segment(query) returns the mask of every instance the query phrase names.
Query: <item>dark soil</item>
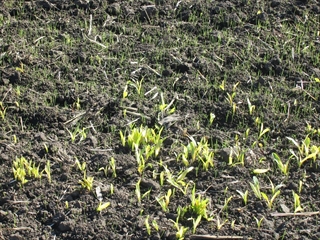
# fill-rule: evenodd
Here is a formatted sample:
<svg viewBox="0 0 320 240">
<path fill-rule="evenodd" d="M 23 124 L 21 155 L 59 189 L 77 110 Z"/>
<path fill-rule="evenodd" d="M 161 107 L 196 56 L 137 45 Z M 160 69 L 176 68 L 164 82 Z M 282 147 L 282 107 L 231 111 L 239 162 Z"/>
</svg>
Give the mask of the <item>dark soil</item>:
<svg viewBox="0 0 320 240">
<path fill-rule="evenodd" d="M 194 170 L 187 174 L 187 180 L 195 183 L 197 194 L 210 200 L 207 209 L 213 220 L 203 219 L 193 235 L 191 213 L 179 220 L 179 226 L 189 227 L 184 239 L 200 239 L 194 235 L 236 236 L 257 239 L 320 239 L 319 214 L 276 217 L 272 214 L 294 212 L 293 191 L 299 194 L 304 213 L 319 211 L 319 154 L 300 168 L 294 158 L 290 159 L 289 176 L 282 174 L 273 162 L 272 154 L 277 153 L 285 163 L 297 148 L 285 137 L 291 137 L 301 143 L 308 133 L 313 146 L 320 146 L 320 106 L 319 102 L 320 54 L 320 5 L 318 0 L 256 1 L 240 0 L 221 1 L 193 0 L 187 1 L 163 0 L 149 1 L 85 0 L 63 1 L 50 0 L 2 1 L 0 7 L 0 110 L 6 114 L 0 121 L 0 239 L 176 239 L 175 223 L 177 216 L 177 208 L 190 205 L 191 186 L 186 195 L 177 189 L 171 197 L 168 212 L 163 211 L 156 199 L 175 187 L 166 182 L 160 187 L 161 160 L 174 176 L 186 168 L 176 157 L 190 141 L 190 136 L 198 142 L 205 137 L 214 153 L 214 166 L 206 171 L 194 164 Z M 134 151 L 121 145 L 119 130 L 128 133 L 130 122 L 152 128 L 163 125 L 162 136 L 166 137 L 159 156 L 151 159 L 143 174 L 139 175 Z M 23 186 L 13 175 L 13 161 L 21 157 L 34 161 L 42 171 L 49 159 L 52 182 L 44 171 L 41 180 L 29 177 Z M 259 200 L 250 188 L 254 169 L 270 169 L 267 173 L 258 175 L 262 190 L 271 196 L 270 180 L 276 185 L 282 183 L 281 192 L 269 210 L 265 200 Z M 86 175 L 94 178 L 92 191 L 82 188 L 79 182 L 84 177 L 75 161 L 86 162 Z M 245 164 L 228 164 L 231 149 L 245 149 Z M 95 211 L 100 202 L 95 189 L 101 189 L 103 202 L 110 202 L 110 206 L 101 212 Z M 161 96 L 176 109 L 172 116 L 168 111 L 160 112 Z M 123 91 L 128 82 L 143 82 L 141 95 L 132 85 L 128 85 L 128 95 L 124 100 Z M 139 202 L 135 193 L 136 185 L 140 179 L 141 194 L 152 191 Z M 108 168 L 111 157 L 115 159 L 117 176 L 113 176 L 110 168 L 103 172 L 101 167 Z M 257 124 L 257 116 L 270 131 L 258 140 L 261 125 Z M 77 135 L 73 143 L 70 135 L 76 128 L 85 130 L 86 136 Z M 244 204 L 237 190 L 249 192 L 248 205 Z M 235 111 L 226 99 L 234 92 Z M 256 108 L 249 114 L 247 98 Z M 148 215 L 151 228 L 149 236 L 145 222 Z M 158 231 L 151 225 L 154 219 L 159 225 Z M 259 229 L 255 220 L 264 218 Z M 213 124 L 209 120 L 210 114 L 216 115 Z M 307 124 L 314 129 L 313 133 L 306 130 Z M 225 201 L 231 197 L 228 207 L 224 208 Z M 218 229 L 218 218 L 224 225 Z M 249 136 L 243 135 L 250 128 Z M 300 180 L 303 187 L 299 193 Z"/>
</svg>

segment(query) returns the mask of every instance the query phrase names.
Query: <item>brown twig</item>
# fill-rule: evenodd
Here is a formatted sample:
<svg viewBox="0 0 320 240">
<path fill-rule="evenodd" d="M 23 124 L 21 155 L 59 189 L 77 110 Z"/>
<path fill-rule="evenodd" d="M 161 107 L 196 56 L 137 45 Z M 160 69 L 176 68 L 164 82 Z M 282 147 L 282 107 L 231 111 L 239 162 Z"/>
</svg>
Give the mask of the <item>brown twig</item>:
<svg viewBox="0 0 320 240">
<path fill-rule="evenodd" d="M 240 236 L 223 236 L 207 235 L 192 235 L 190 238 L 190 239 L 195 240 L 205 240 L 209 239 L 222 240 L 246 240 L 244 239 L 248 240 L 253 238 L 249 238 Z"/>
<path fill-rule="evenodd" d="M 271 216 L 275 217 L 279 217 L 294 216 L 309 216 L 316 215 L 320 214 L 320 211 L 316 211 L 318 212 L 310 212 L 294 213 L 271 213 Z"/>
</svg>

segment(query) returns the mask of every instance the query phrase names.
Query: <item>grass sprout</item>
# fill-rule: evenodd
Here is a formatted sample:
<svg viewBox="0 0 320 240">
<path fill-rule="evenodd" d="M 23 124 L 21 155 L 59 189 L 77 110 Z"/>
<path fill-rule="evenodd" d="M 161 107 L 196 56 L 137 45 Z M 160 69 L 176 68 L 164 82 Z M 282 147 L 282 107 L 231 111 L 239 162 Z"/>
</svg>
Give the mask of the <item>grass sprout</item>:
<svg viewBox="0 0 320 240">
<path fill-rule="evenodd" d="M 179 240 L 183 240 L 185 235 L 188 230 L 188 227 L 185 227 L 179 224 L 178 219 L 178 217 L 176 221 L 174 221 L 170 219 L 170 221 L 174 223 L 174 228 L 177 230 L 176 235 L 176 239 Z"/>
<path fill-rule="evenodd" d="M 80 185 L 81 183 L 82 188 L 87 189 L 89 191 L 91 191 L 93 187 L 93 183 L 94 177 L 88 177 L 86 174 L 86 172 L 84 172 L 84 175 L 82 179 L 80 180 L 79 181 Z"/>
<path fill-rule="evenodd" d="M 248 201 L 248 190 L 247 190 L 244 192 L 243 192 L 239 190 L 237 190 L 237 191 L 241 197 L 243 201 L 244 205 L 247 205 Z"/>
<path fill-rule="evenodd" d="M 228 206 L 233 197 L 231 195 L 230 197 L 225 199 L 224 202 L 224 204 L 222 208 L 223 211 L 227 211 L 228 210 Z"/>
<path fill-rule="evenodd" d="M 290 137 L 287 137 L 287 139 L 295 145 L 298 149 L 298 154 L 296 154 L 291 148 L 290 151 L 293 157 L 295 157 L 296 158 L 298 162 L 298 166 L 301 167 L 307 160 L 312 159 L 313 159 L 314 162 L 316 159 L 316 158 L 320 157 L 320 146 L 312 145 L 311 144 L 311 140 L 308 135 L 302 142 L 300 145 L 297 141 Z"/>
<path fill-rule="evenodd" d="M 193 223 L 192 228 L 192 233 L 195 234 L 196 230 L 196 229 L 200 223 L 201 221 L 202 217 L 200 214 L 196 219 L 194 218 L 190 218 L 187 220 L 192 220 Z"/>
<path fill-rule="evenodd" d="M 255 176 L 253 176 L 253 183 L 250 182 L 249 185 L 250 183 L 251 188 L 253 191 L 256 197 L 260 200 L 262 199 L 262 197 L 260 189 L 260 184 L 258 178 Z"/>
<path fill-rule="evenodd" d="M 206 172 L 209 168 L 214 166 L 214 152 L 209 148 L 208 141 L 206 138 L 202 138 L 198 143 L 194 141 L 189 142 L 188 146 L 183 145 L 183 153 L 179 154 L 177 160 L 181 160 L 184 164 L 186 166 L 188 166 L 196 162 L 197 162 Z M 191 161 L 188 160 L 190 159 Z"/>
<path fill-rule="evenodd" d="M 80 162 L 77 158 L 75 162 L 78 168 L 81 172 L 84 172 L 86 169 L 86 162 L 80 163 Z"/>
<path fill-rule="evenodd" d="M 268 208 L 271 209 L 274 201 L 277 196 L 281 194 L 280 193 L 281 191 L 280 190 L 276 191 L 272 196 L 271 199 L 269 199 L 266 193 L 262 192 L 261 193 L 262 198 L 266 201 Z"/>
<path fill-rule="evenodd" d="M 262 222 L 264 219 L 264 217 L 263 217 L 259 220 L 258 218 L 254 217 L 255 220 L 257 225 L 258 230 L 260 230 Z"/>
<path fill-rule="evenodd" d="M 139 128 L 138 128 L 131 126 L 130 132 L 127 137 L 124 135 L 122 131 L 120 131 L 120 136 L 122 145 L 124 146 L 128 145 L 129 148 L 133 151 L 135 151 L 137 147 L 138 148 L 142 148 L 143 152 L 147 153 L 149 159 L 151 151 L 153 156 L 157 157 L 160 151 L 162 144 L 165 139 L 161 137 L 161 135 L 163 128 L 157 128 L 156 126 L 156 130 L 152 128 L 145 127 L 141 125 Z"/>
<path fill-rule="evenodd" d="M 140 186 L 141 179 L 140 178 L 136 184 L 135 192 L 137 197 L 138 203 L 141 203 L 141 199 L 142 199 L 141 195 Z"/>
<path fill-rule="evenodd" d="M 145 220 L 145 224 L 148 235 L 151 235 L 151 227 L 149 223 L 149 217 L 151 216 L 148 215 Z"/>
<path fill-rule="evenodd" d="M 172 194 L 172 190 L 170 189 L 169 189 L 166 195 L 163 196 L 159 198 L 156 198 L 157 202 L 159 203 L 162 208 L 163 211 L 168 212 L 169 209 L 168 208 L 170 202 L 170 198 Z"/>
<path fill-rule="evenodd" d="M 109 162 L 109 165 L 105 166 L 106 167 L 99 168 L 99 171 L 103 171 L 106 177 L 107 177 L 109 172 L 112 172 L 112 177 L 115 178 L 117 177 L 116 169 L 116 165 L 115 160 L 112 156 Z"/>
<path fill-rule="evenodd" d="M 248 97 L 247 100 L 249 112 L 249 114 L 252 115 L 254 110 L 255 110 L 255 105 L 252 105 Z"/>
<path fill-rule="evenodd" d="M 3 121 L 5 119 L 6 111 L 7 108 L 3 106 L 3 104 L 4 103 L 0 102 L 0 116 Z"/>
<path fill-rule="evenodd" d="M 48 179 L 49 183 L 51 183 L 51 171 L 50 164 L 50 160 L 48 160 L 45 167 L 43 171 L 45 171 L 46 174 Z"/>
<path fill-rule="evenodd" d="M 209 219 L 208 217 L 207 208 L 209 203 L 209 199 L 208 198 L 204 198 L 200 195 L 202 194 L 198 194 L 198 197 L 196 197 L 195 190 L 195 185 L 192 190 L 191 199 L 191 203 L 188 209 L 191 213 L 196 215 L 197 217 L 200 216 L 208 220 Z"/>
<path fill-rule="evenodd" d="M 296 213 L 300 211 L 303 211 L 303 208 L 301 207 L 300 200 L 300 196 L 296 193 L 293 191 L 292 192 L 294 200 L 294 213 Z"/>
<path fill-rule="evenodd" d="M 177 189 L 178 189 L 185 195 L 186 195 L 189 188 L 189 186 L 192 182 L 191 181 L 187 182 L 185 181 L 186 175 L 194 169 L 193 167 L 190 167 L 184 170 L 182 170 L 175 178 L 173 175 L 170 171 L 166 166 L 164 166 L 167 180 L 167 182 L 173 186 Z"/>
<path fill-rule="evenodd" d="M 97 212 L 101 212 L 110 206 L 110 202 L 102 203 L 100 200 L 98 207 L 96 209 Z"/>
<path fill-rule="evenodd" d="M 39 165 L 35 165 L 37 164 L 31 160 L 29 161 L 25 158 L 23 157 L 19 157 L 21 158 L 16 158 L 14 162 L 13 163 L 13 168 L 12 166 L 14 177 L 14 178 L 20 182 L 23 185 L 28 182 L 27 177 L 38 179 L 40 179 L 42 176 L 42 172 L 40 172 L 39 167 L 40 169 Z"/>
<path fill-rule="evenodd" d="M 289 166 L 290 158 L 284 165 L 282 162 L 278 154 L 274 153 L 272 153 L 273 160 L 276 162 L 278 168 L 283 174 L 287 176 L 289 173 Z"/>
<path fill-rule="evenodd" d="M 217 214 L 216 221 L 216 226 L 218 231 L 220 231 L 224 225 L 228 222 L 228 219 L 225 219 L 222 223 L 219 216 Z"/>
<path fill-rule="evenodd" d="M 152 221 L 152 225 L 157 232 L 159 231 L 159 226 L 156 220 L 154 218 Z"/>
<path fill-rule="evenodd" d="M 132 86 L 135 88 L 138 95 L 140 96 L 144 95 L 142 93 L 143 88 L 142 90 L 143 83 L 142 85 L 144 79 L 143 77 L 140 81 L 136 80 L 132 80 L 127 82 L 127 85 Z M 125 94 L 122 95 L 125 96 Z"/>
</svg>

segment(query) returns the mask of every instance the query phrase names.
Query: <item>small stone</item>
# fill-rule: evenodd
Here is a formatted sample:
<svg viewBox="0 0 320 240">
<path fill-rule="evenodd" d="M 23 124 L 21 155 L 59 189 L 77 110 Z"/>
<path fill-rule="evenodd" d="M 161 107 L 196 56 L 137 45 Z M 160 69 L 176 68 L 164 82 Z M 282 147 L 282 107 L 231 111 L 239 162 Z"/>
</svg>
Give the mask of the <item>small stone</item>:
<svg viewBox="0 0 320 240">
<path fill-rule="evenodd" d="M 142 187 L 155 189 L 157 189 L 155 190 L 160 189 L 160 185 L 156 182 L 151 179 L 142 179 L 141 184 Z"/>
<path fill-rule="evenodd" d="M 155 17 L 157 13 L 157 7 L 156 9 L 155 5 L 146 5 L 148 6 L 144 6 L 142 7 L 141 16 L 144 17 L 148 18 L 149 20 Z"/>
<path fill-rule="evenodd" d="M 115 16 L 120 15 L 121 11 L 121 8 L 119 3 L 114 3 L 110 5 L 109 5 L 106 11 L 107 11 L 108 14 Z"/>
<path fill-rule="evenodd" d="M 72 222 L 66 221 L 64 221 L 60 223 L 58 227 L 58 230 L 62 232 L 66 232 L 71 230 L 72 228 Z"/>
<path fill-rule="evenodd" d="M 273 8 L 278 6 L 279 4 L 280 6 L 280 2 L 278 1 L 272 1 L 271 4 L 272 9 Z"/>
<path fill-rule="evenodd" d="M 24 236 L 23 238 L 20 234 L 14 234 L 10 236 L 9 239 L 10 240 L 24 240 Z"/>
<path fill-rule="evenodd" d="M 285 213 L 289 213 L 290 211 L 290 209 L 284 204 L 280 204 L 280 206 L 283 212 Z"/>
</svg>

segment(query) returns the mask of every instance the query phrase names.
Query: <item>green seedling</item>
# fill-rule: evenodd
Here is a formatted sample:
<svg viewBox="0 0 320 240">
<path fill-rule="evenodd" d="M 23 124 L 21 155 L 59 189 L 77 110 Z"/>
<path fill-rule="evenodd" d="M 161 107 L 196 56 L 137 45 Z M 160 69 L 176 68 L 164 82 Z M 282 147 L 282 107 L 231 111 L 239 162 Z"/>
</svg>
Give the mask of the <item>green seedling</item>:
<svg viewBox="0 0 320 240">
<path fill-rule="evenodd" d="M 231 195 L 230 197 L 224 200 L 224 204 L 222 208 L 223 211 L 227 211 L 228 209 L 228 205 L 230 201 L 231 201 L 233 197 Z"/>
<path fill-rule="evenodd" d="M 132 126 L 131 127 L 131 131 L 127 138 L 124 135 L 120 130 L 120 134 L 121 142 L 125 147 L 126 143 L 130 149 L 134 152 L 137 147 L 139 148 L 142 146 L 144 147 L 149 144 L 152 145 L 151 147 L 155 157 L 159 154 L 162 144 L 165 139 L 161 138 L 161 133 L 163 129 L 164 128 L 159 128 L 158 127 L 157 132 L 153 129 L 146 127 L 140 126 L 140 128 L 136 128 Z M 151 149 L 149 149 L 150 153 Z"/>
<path fill-rule="evenodd" d="M 262 222 L 264 219 L 264 218 L 263 216 L 260 220 L 255 217 L 253 218 L 255 219 L 257 226 L 258 230 L 260 230 Z"/>
<path fill-rule="evenodd" d="M 68 132 L 70 136 L 72 144 L 73 143 L 74 143 L 77 137 L 80 136 L 79 143 L 85 139 L 86 139 L 87 135 L 86 132 L 86 128 L 84 128 L 80 130 L 79 126 L 77 126 L 72 132 L 68 129 L 66 127 L 66 129 Z"/>
<path fill-rule="evenodd" d="M 199 193 L 197 198 L 196 196 L 195 191 L 195 185 L 192 190 L 191 199 L 191 203 L 188 209 L 191 213 L 197 215 L 195 216 L 199 216 L 199 215 L 208 220 L 207 208 L 209 203 L 209 199 L 207 198 L 203 199 L 201 195 Z"/>
<path fill-rule="evenodd" d="M 113 178 L 117 177 L 116 171 L 116 167 L 115 160 L 112 156 L 109 163 L 109 164 L 111 168 L 112 172 L 112 177 L 115 177 Z"/>
<path fill-rule="evenodd" d="M 162 92 L 160 94 L 161 102 L 158 107 L 162 115 L 163 118 L 165 112 L 169 114 L 173 114 L 175 111 L 176 110 L 175 107 L 170 108 L 173 104 L 176 98 L 172 99 L 173 100 L 169 103 L 168 104 L 166 103 Z"/>
<path fill-rule="evenodd" d="M 247 190 L 243 193 L 242 191 L 238 190 L 237 191 L 240 195 L 241 196 L 245 206 L 246 204 L 247 206 L 248 200 L 248 190 Z"/>
<path fill-rule="evenodd" d="M 3 106 L 3 104 L 4 103 L 0 102 L 0 116 L 3 121 L 5 119 L 6 111 L 7 108 Z"/>
<path fill-rule="evenodd" d="M 149 215 L 148 215 L 145 220 L 145 224 L 147 232 L 150 237 L 151 234 L 151 227 L 149 223 Z"/>
<path fill-rule="evenodd" d="M 294 213 L 296 213 L 300 211 L 303 211 L 303 207 L 302 209 L 300 202 L 300 198 L 298 194 L 297 194 L 293 191 L 292 190 L 294 201 Z"/>
<path fill-rule="evenodd" d="M 251 128 L 247 128 L 244 134 L 244 140 L 245 140 L 249 137 L 250 129 Z"/>
<path fill-rule="evenodd" d="M 43 171 L 45 171 L 46 174 L 48 179 L 49 183 L 51 183 L 51 173 L 50 160 L 48 160 L 45 167 Z"/>
<path fill-rule="evenodd" d="M 143 174 L 145 167 L 145 158 L 144 158 L 142 153 L 141 150 L 137 149 L 139 148 L 137 146 L 135 152 L 136 159 L 138 166 L 138 171 L 141 177 L 142 173 Z"/>
<path fill-rule="evenodd" d="M 79 97 L 78 97 L 76 102 L 73 103 L 73 109 L 78 110 L 82 109 L 81 108 L 81 106 Z"/>
<path fill-rule="evenodd" d="M 125 146 L 126 144 L 126 139 L 122 131 L 120 129 L 119 135 L 120 133 L 120 138 L 122 146 Z"/>
<path fill-rule="evenodd" d="M 216 117 L 214 113 L 210 113 L 209 118 L 209 124 L 212 125 L 214 120 Z"/>
<path fill-rule="evenodd" d="M 127 92 L 128 88 L 128 85 L 126 84 L 123 91 L 122 98 L 125 99 L 128 95 L 128 90 Z"/>
<path fill-rule="evenodd" d="M 233 166 L 241 164 L 243 167 L 245 163 L 245 153 L 246 151 L 240 147 L 238 142 L 237 142 L 235 147 L 231 147 L 229 157 L 228 164 L 229 165 Z"/>
<path fill-rule="evenodd" d="M 230 187 L 226 186 L 223 192 L 225 196 L 227 193 L 229 188 Z"/>
<path fill-rule="evenodd" d="M 160 94 L 161 102 L 161 104 L 159 105 L 159 109 L 162 113 L 164 111 L 167 106 L 167 104 L 165 102 L 164 97 L 162 91 Z"/>
<path fill-rule="evenodd" d="M 187 220 L 192 220 L 193 224 L 192 233 L 195 234 L 197 226 L 200 224 L 202 217 L 200 214 L 196 219 L 194 218 L 190 218 Z"/>
<path fill-rule="evenodd" d="M 138 203 L 141 203 L 141 197 L 140 184 L 141 180 L 140 178 L 136 184 L 135 192 L 137 197 Z"/>
<path fill-rule="evenodd" d="M 114 185 L 112 184 L 110 184 L 110 193 L 111 195 L 114 194 Z"/>
<path fill-rule="evenodd" d="M 113 178 L 117 177 L 116 170 L 116 165 L 115 160 L 112 156 L 109 162 L 109 166 L 104 167 L 100 168 L 99 167 L 99 171 L 103 171 L 106 177 L 107 177 L 110 169 L 112 172 L 112 176 Z"/>
<path fill-rule="evenodd" d="M 255 105 L 252 105 L 248 97 L 247 100 L 249 112 L 249 114 L 252 115 L 254 110 L 255 110 Z"/>
<path fill-rule="evenodd" d="M 261 193 L 262 198 L 265 200 L 269 209 L 272 209 L 272 206 L 275 199 L 280 193 L 280 190 L 276 191 L 272 196 L 271 199 L 269 199 L 266 193 L 262 192 Z"/>
<path fill-rule="evenodd" d="M 101 212 L 110 206 L 110 202 L 103 203 L 100 201 L 99 200 L 99 204 L 97 208 L 96 209 L 97 212 Z"/>
<path fill-rule="evenodd" d="M 176 239 L 179 240 L 183 240 L 185 235 L 188 230 L 188 227 L 180 226 L 177 220 L 175 223 L 174 221 L 170 219 L 170 222 L 171 220 L 174 224 L 174 228 L 175 227 L 177 231 L 176 234 Z"/>
<path fill-rule="evenodd" d="M 39 164 L 37 167 L 34 161 L 33 163 L 30 159 L 29 165 L 27 166 L 28 172 L 28 176 L 36 178 L 41 178 L 42 175 L 41 174 L 39 170 Z"/>
<path fill-rule="evenodd" d="M 279 154 L 273 153 L 272 154 L 273 159 L 276 163 L 278 168 L 283 174 L 287 176 L 289 173 L 289 166 L 290 158 L 284 165 L 282 162 L 279 156 L 277 155 Z"/>
<path fill-rule="evenodd" d="M 16 144 L 17 144 L 18 140 L 16 135 L 13 135 L 13 143 Z"/>
<path fill-rule="evenodd" d="M 282 183 L 276 186 L 274 186 L 273 181 L 272 183 L 271 179 L 269 179 L 271 187 L 272 195 L 274 195 L 280 188 L 286 186 L 283 184 Z"/>
<path fill-rule="evenodd" d="M 227 219 L 222 222 L 221 222 L 219 217 L 217 214 L 216 221 L 216 226 L 218 231 L 222 229 L 222 228 L 228 221 L 228 219 Z"/>
<path fill-rule="evenodd" d="M 162 208 L 162 209 L 164 212 L 168 212 L 169 208 L 168 210 L 168 206 L 170 202 L 170 198 L 172 194 L 172 190 L 170 189 L 169 189 L 166 195 L 163 196 L 159 198 L 156 198 L 157 202 L 159 203 Z"/>
<path fill-rule="evenodd" d="M 228 92 L 227 95 L 226 99 L 232 109 L 232 113 L 234 116 L 236 109 L 236 104 L 233 99 L 234 99 L 234 98 L 236 94 L 236 92 L 234 92 L 230 95 Z"/>
<path fill-rule="evenodd" d="M 152 225 L 157 232 L 159 231 L 159 226 L 156 220 L 154 220 L 156 219 L 152 220 Z"/>
<path fill-rule="evenodd" d="M 45 151 L 48 155 L 49 151 L 49 149 L 47 145 L 45 144 L 47 143 L 43 143 Z"/>
<path fill-rule="evenodd" d="M 69 202 L 67 201 L 65 201 L 65 209 L 69 209 Z"/>
<path fill-rule="evenodd" d="M 260 129 L 258 139 L 259 140 L 268 132 L 270 131 L 270 128 L 264 128 L 264 124 L 262 122 L 260 125 Z"/>
<path fill-rule="evenodd" d="M 129 81 L 128 80 L 127 85 L 133 86 L 136 89 L 138 96 L 142 96 L 142 84 L 144 79 L 143 77 L 140 81 L 136 80 Z"/>
<path fill-rule="evenodd" d="M 303 142 L 302 143 L 301 145 L 295 140 L 293 138 L 287 137 L 288 141 L 289 140 L 298 148 L 299 152 L 297 155 L 293 150 L 290 149 L 290 151 L 292 155 L 292 157 L 294 157 L 298 160 L 298 164 L 300 168 L 307 160 L 312 159 L 313 159 L 314 162 L 317 158 L 318 157 L 320 157 L 320 147 L 315 145 L 312 145 L 311 147 L 311 141 L 309 137 L 307 135 Z"/>
<path fill-rule="evenodd" d="M 264 128 L 264 124 L 262 123 L 260 118 L 258 116 L 255 121 L 255 122 L 258 126 L 259 128 L 259 132 L 257 141 L 256 141 L 252 144 L 252 148 L 255 147 L 256 144 L 260 142 L 258 141 L 270 131 L 270 128 Z M 261 145 L 259 144 L 258 144 L 259 146 Z"/>
<path fill-rule="evenodd" d="M 78 134 L 80 137 L 79 143 L 80 142 L 86 139 L 87 137 L 86 128 L 81 128 L 83 129 L 78 131 Z"/>
<path fill-rule="evenodd" d="M 219 86 L 220 89 L 224 91 L 225 89 L 225 80 L 223 80 Z"/>
<path fill-rule="evenodd" d="M 260 189 L 260 184 L 258 178 L 255 176 L 253 176 L 253 183 L 249 183 L 256 197 L 257 197 L 260 201 L 262 197 Z"/>
<path fill-rule="evenodd" d="M 66 129 L 68 132 L 71 138 L 71 142 L 74 143 L 76 138 L 78 134 L 78 130 L 80 129 L 76 128 L 72 133 L 69 129 Z"/>
<path fill-rule="evenodd" d="M 320 128 L 316 129 L 312 127 L 309 123 L 307 123 L 306 132 L 312 136 L 316 134 L 319 136 L 320 136 Z"/>
<path fill-rule="evenodd" d="M 165 168 L 165 171 L 167 179 L 166 179 L 169 184 L 170 184 L 181 191 L 186 196 L 189 186 L 192 182 L 188 181 L 190 182 L 186 183 L 185 180 L 187 173 L 188 173 L 194 169 L 193 167 L 190 167 L 185 170 L 181 171 L 176 178 L 175 178 L 166 166 L 162 166 Z"/>
<path fill-rule="evenodd" d="M 232 92 L 236 92 L 237 86 L 241 83 L 239 82 L 238 82 L 234 84 L 232 90 Z"/>
<path fill-rule="evenodd" d="M 13 163 L 13 170 L 14 178 L 19 181 L 20 181 L 22 185 L 23 185 L 29 181 L 26 179 L 27 173 L 25 167 L 25 162 L 27 162 L 24 157 L 20 157 L 22 158 L 17 158 Z"/>
<path fill-rule="evenodd" d="M 214 156 L 214 152 L 209 148 L 208 141 L 206 138 L 202 138 L 198 144 L 194 139 L 186 146 L 182 145 L 184 150 L 183 149 L 183 153 L 179 154 L 177 158 L 177 160 L 181 159 L 185 166 L 189 166 L 189 164 L 193 164 L 194 162 L 198 161 L 199 165 L 201 165 L 203 169 L 207 171 L 209 168 L 214 166 L 214 160 L 213 162 Z M 189 159 L 191 159 L 191 162 L 189 162 Z"/>
<path fill-rule="evenodd" d="M 91 191 L 93 187 L 93 183 L 94 177 L 88 177 L 86 174 L 86 172 L 84 172 L 84 175 L 82 180 L 79 180 L 79 184 L 81 184 L 82 188 L 87 189 L 89 191 Z"/>
<path fill-rule="evenodd" d="M 299 180 L 299 184 L 298 193 L 300 194 L 302 190 L 303 182 L 304 181 Z"/>
<path fill-rule="evenodd" d="M 16 67 L 15 70 L 21 73 L 25 72 L 24 71 L 24 64 L 22 63 L 20 63 L 20 67 Z"/>
<path fill-rule="evenodd" d="M 86 162 L 83 162 L 82 165 L 78 159 L 77 158 L 75 162 L 78 168 L 81 172 L 84 172 L 86 169 Z"/>
<path fill-rule="evenodd" d="M 27 177 L 39 179 L 42 177 L 42 172 L 40 172 L 39 168 L 39 164 L 37 167 L 36 164 L 31 160 L 29 161 L 27 160 L 23 157 L 19 158 L 15 158 L 17 159 L 13 162 L 13 170 L 14 178 L 20 182 L 23 185 L 29 181 L 25 178 Z"/>
<path fill-rule="evenodd" d="M 235 221 L 237 220 L 232 220 L 230 226 L 231 224 L 231 229 L 234 230 L 235 230 Z"/>
<path fill-rule="evenodd" d="M 164 179 L 165 173 L 166 172 L 162 171 L 159 176 L 160 186 L 163 186 L 164 182 Z"/>
<path fill-rule="evenodd" d="M 149 190 L 142 195 L 142 199 L 143 199 L 148 196 L 149 199 L 150 197 L 151 189 Z"/>
</svg>

